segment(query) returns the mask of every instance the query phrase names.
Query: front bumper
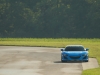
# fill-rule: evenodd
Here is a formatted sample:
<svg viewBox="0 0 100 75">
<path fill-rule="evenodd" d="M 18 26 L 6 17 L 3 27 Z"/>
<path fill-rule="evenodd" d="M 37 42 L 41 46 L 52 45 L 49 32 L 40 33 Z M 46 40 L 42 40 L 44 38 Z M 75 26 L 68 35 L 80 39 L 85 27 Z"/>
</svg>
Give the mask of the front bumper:
<svg viewBox="0 0 100 75">
<path fill-rule="evenodd" d="M 88 55 L 84 56 L 80 55 L 82 56 L 63 56 L 62 54 L 61 59 L 63 61 L 87 61 L 88 59 Z"/>
</svg>

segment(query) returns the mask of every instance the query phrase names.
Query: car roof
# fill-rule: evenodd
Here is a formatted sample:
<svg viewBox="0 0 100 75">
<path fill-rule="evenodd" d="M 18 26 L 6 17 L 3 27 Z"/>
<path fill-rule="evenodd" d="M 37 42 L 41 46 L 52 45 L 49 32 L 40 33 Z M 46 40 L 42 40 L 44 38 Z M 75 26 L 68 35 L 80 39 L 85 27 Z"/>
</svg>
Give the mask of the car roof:
<svg viewBox="0 0 100 75">
<path fill-rule="evenodd" d="M 82 45 L 68 45 L 65 47 L 85 47 Z"/>
</svg>

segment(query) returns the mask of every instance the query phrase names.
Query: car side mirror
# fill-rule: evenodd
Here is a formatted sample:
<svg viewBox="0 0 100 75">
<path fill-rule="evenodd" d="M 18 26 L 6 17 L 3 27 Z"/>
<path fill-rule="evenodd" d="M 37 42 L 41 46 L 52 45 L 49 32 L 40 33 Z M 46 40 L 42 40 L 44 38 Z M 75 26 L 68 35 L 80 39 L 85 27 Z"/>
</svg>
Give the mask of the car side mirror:
<svg viewBox="0 0 100 75">
<path fill-rule="evenodd" d="M 64 51 L 62 48 L 61 51 Z"/>
<path fill-rule="evenodd" d="M 87 51 L 90 49 L 86 48 L 86 52 Z"/>
</svg>

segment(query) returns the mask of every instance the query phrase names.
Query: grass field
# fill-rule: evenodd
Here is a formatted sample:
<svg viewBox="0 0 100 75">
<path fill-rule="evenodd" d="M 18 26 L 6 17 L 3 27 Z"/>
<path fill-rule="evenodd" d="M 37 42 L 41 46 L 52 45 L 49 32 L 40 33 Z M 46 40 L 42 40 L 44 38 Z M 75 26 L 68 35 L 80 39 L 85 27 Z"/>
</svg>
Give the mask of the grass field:
<svg viewBox="0 0 100 75">
<path fill-rule="evenodd" d="M 84 45 L 84 47 L 91 49 L 89 51 L 89 55 L 90 57 L 94 57 L 97 58 L 97 59 L 99 63 L 100 66 L 100 39 L 85 39 L 77 38 L 79 39 L 75 38 L 77 39 L 73 38 L 75 39 L 71 38 L 70 39 L 66 38 L 60 38 L 56 39 L 55 37 L 55 39 L 51 38 L 0 38 L 0 45 L 3 46 L 29 46 L 44 47 L 65 47 L 66 45 L 73 44 L 79 44 Z M 100 67 L 96 69 L 92 69 L 83 71 L 82 75 L 100 75 Z"/>
</svg>

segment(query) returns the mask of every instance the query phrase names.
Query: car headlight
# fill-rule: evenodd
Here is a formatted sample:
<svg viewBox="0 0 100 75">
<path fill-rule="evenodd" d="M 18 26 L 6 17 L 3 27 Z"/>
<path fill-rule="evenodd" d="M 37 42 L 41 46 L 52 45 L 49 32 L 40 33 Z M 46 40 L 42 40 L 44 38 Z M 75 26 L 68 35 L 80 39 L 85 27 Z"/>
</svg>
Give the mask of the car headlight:
<svg viewBox="0 0 100 75">
<path fill-rule="evenodd" d="M 67 54 L 63 54 L 63 56 L 67 56 Z"/>
<path fill-rule="evenodd" d="M 81 56 L 88 56 L 88 54 L 84 54 Z"/>
</svg>

